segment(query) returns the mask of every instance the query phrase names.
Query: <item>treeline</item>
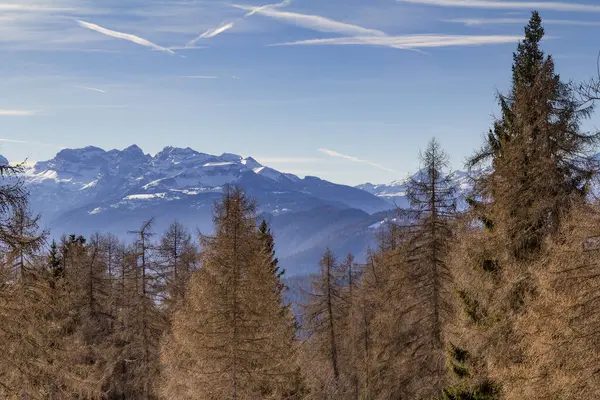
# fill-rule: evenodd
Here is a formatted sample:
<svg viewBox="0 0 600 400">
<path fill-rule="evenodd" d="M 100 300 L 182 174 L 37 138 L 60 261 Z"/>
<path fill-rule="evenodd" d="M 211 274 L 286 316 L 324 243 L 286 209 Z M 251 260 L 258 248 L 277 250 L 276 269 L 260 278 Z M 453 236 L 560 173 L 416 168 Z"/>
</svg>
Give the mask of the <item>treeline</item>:
<svg viewBox="0 0 600 400">
<path fill-rule="evenodd" d="M 19 167 L 0 166 L 5 183 L 0 189 L 0 241 L 3 258 L 0 268 L 0 397 L 8 399 L 274 399 L 506 400 L 529 399 L 600 399 L 600 295 L 600 206 L 593 192 L 599 169 L 594 153 L 600 134 L 584 132 L 580 123 L 591 115 L 594 101 L 600 99 L 600 79 L 578 85 L 563 82 L 556 73 L 553 60 L 539 48 L 544 32 L 539 15 L 535 11 L 514 56 L 511 91 L 498 95 L 501 112 L 480 149 L 468 162 L 474 189 L 465 198 L 455 185 L 447 157 L 435 139 L 421 155 L 421 170 L 408 181 L 409 210 L 400 210 L 396 223 L 386 225 L 364 264 L 357 264 L 351 254 L 340 260 L 328 249 L 319 262 L 320 268 L 297 317 L 283 300 L 285 288 L 268 224 L 257 219 L 256 204 L 238 188 L 227 188 L 214 208 L 214 234 L 196 239 L 178 222 L 157 237 L 149 220 L 131 234 L 132 243 L 126 244 L 111 235 L 67 236 L 46 248 L 46 233 L 38 231 L 39 218 L 27 211 L 27 194 L 17 179 Z"/>
</svg>

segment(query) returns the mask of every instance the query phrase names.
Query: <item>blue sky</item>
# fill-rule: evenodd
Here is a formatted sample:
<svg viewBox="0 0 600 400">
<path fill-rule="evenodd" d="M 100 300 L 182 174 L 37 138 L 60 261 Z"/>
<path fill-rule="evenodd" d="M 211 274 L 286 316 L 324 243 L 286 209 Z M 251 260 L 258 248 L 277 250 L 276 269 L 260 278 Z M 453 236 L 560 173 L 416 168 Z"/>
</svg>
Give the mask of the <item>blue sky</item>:
<svg viewBox="0 0 600 400">
<path fill-rule="evenodd" d="M 213 154 L 230 152 L 252 157 L 281 171 L 317 176 L 340 183 L 386 182 L 403 178 L 417 167 L 417 153 L 433 135 L 438 138 L 458 168 L 480 143 L 496 112 L 495 91 L 507 89 L 513 52 L 532 8 L 539 9 L 546 22 L 545 50 L 556 58 L 557 69 L 564 79 L 583 80 L 594 76 L 600 43 L 600 3 L 591 0 L 553 2 L 480 0 L 298 0 L 272 4 L 246 0 L 218 1 L 150 0 L 13 0 L 17 3 L 0 3 L 0 152 L 12 161 L 50 159 L 60 148 L 94 145 L 109 149 L 137 144 L 151 154 L 168 145 L 186 147 Z M 585 128 L 600 125 L 596 115 Z"/>
</svg>

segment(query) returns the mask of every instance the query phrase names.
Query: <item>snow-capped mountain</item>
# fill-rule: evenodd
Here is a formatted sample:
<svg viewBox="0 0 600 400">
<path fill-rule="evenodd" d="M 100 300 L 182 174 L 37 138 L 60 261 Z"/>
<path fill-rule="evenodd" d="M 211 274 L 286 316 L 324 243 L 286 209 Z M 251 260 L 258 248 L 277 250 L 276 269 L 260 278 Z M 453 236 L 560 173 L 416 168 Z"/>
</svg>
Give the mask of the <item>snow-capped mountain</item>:
<svg viewBox="0 0 600 400">
<path fill-rule="evenodd" d="M 402 208 L 408 207 L 408 203 L 406 196 L 407 183 L 408 179 L 394 181 L 387 184 L 379 184 L 365 183 L 354 187 L 365 191 L 385 200 L 390 203 Z M 470 191 L 472 187 L 472 183 L 467 172 L 457 170 L 452 173 L 454 185 L 455 183 L 458 189 L 459 196 Z M 417 172 L 412 178 L 418 177 L 421 172 Z"/>
<path fill-rule="evenodd" d="M 316 265 L 319 252 L 328 245 L 339 251 L 363 252 L 372 238 L 368 227 L 383 217 L 376 214 L 393 208 L 385 200 L 358 188 L 335 184 L 315 177 L 300 178 L 260 164 L 255 159 L 227 153 L 217 156 L 198 152 L 192 149 L 167 147 L 154 156 L 145 153 L 136 145 L 123 149 L 106 151 L 97 147 L 61 150 L 52 160 L 39 162 L 25 171 L 24 179 L 31 195 L 32 210 L 42 214 L 44 223 L 55 236 L 65 233 L 90 234 L 96 232 L 112 232 L 125 238 L 128 231 L 136 229 L 144 220 L 155 217 L 155 231 L 159 233 L 176 218 L 191 229 L 209 233 L 212 229 L 211 211 L 213 203 L 221 194 L 224 185 L 233 184 L 240 186 L 257 201 L 261 213 L 271 222 L 276 235 L 279 255 L 283 262 L 290 260 L 285 267 L 292 272 L 310 269 L 309 263 Z"/>
<path fill-rule="evenodd" d="M 395 209 L 406 209 L 410 208 L 410 203 L 406 195 L 407 187 L 407 183 L 410 178 L 405 178 L 407 179 L 394 181 L 388 184 L 377 184 L 367 183 L 356 186 L 356 188 L 363 190 L 387 201 Z M 455 171 L 451 173 L 453 183 L 457 189 L 457 206 L 459 210 L 467 209 L 466 196 L 471 192 L 473 183 L 468 172 L 461 171 Z M 383 228 L 388 224 L 398 222 L 395 215 L 391 217 L 392 213 L 388 212 L 385 217 L 369 226 L 368 228 L 373 231 Z M 418 180 L 423 171 L 419 171 L 412 176 L 412 178 Z"/>
</svg>

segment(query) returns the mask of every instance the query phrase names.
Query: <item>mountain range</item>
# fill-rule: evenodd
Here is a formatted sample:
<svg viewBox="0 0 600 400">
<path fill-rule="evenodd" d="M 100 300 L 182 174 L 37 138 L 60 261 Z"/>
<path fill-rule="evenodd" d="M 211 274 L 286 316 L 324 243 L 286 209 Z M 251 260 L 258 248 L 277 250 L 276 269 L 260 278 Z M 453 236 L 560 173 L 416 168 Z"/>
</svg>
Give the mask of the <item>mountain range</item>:
<svg viewBox="0 0 600 400">
<path fill-rule="evenodd" d="M 408 177 L 404 180 L 397 180 L 387 184 L 377 184 L 367 183 L 356 186 L 355 187 L 372 194 L 387 201 L 392 204 L 396 205 L 400 208 L 405 208 L 409 206 L 406 196 L 407 184 Z M 461 171 L 452 171 L 452 181 L 458 187 L 459 194 L 468 192 L 472 187 L 472 183 L 467 172 Z M 413 176 L 413 178 L 417 178 L 425 172 L 423 171 L 418 171 Z"/>
<path fill-rule="evenodd" d="M 225 185 L 232 184 L 242 188 L 257 201 L 259 216 L 269 222 L 276 237 L 276 250 L 282 265 L 290 276 L 315 272 L 320 255 L 327 246 L 341 257 L 350 252 L 355 254 L 358 262 L 363 261 L 368 247 L 375 245 L 375 231 L 395 217 L 397 208 L 408 207 L 405 179 L 386 184 L 364 184 L 353 187 L 332 183 L 310 175 L 303 178 L 262 165 L 253 158 L 227 153 L 218 156 L 202 153 L 189 148 L 167 147 L 155 155 L 146 154 L 135 144 L 123 150 L 105 150 L 93 146 L 77 149 L 63 149 L 52 160 L 38 162 L 25 170 L 24 180 L 31 196 L 31 210 L 42 215 L 44 227 L 48 228 L 55 239 L 65 232 L 87 235 L 97 232 L 111 232 L 126 240 L 133 238 L 128 233 L 150 218 L 155 218 L 154 230 L 158 235 L 174 220 L 180 221 L 192 231 L 210 234 L 212 230 L 212 206 L 220 196 Z M 464 192 L 470 187 L 465 173 L 459 171 L 454 174 L 456 182 Z M 0 163 L 7 161 L 0 155 Z"/>
<path fill-rule="evenodd" d="M 212 230 L 211 208 L 227 184 L 238 185 L 257 201 L 258 211 L 271 225 L 276 237 L 277 251 L 282 264 L 291 275 L 315 271 L 320 253 L 328 246 L 340 254 L 352 251 L 360 256 L 373 241 L 373 225 L 394 213 L 392 204 L 384 198 L 358 188 L 336 184 L 311 176 L 300 178 L 260 164 L 255 159 L 227 153 L 217 156 L 198 152 L 190 148 L 167 147 L 155 155 L 146 154 L 138 146 L 134 145 L 122 150 L 106 151 L 97 147 L 61 150 L 52 160 L 38 162 L 25 170 L 24 179 L 31 196 L 31 209 L 43 216 L 43 226 L 50 228 L 52 236 L 57 237 L 64 233 L 91 234 L 95 232 L 111 232 L 123 238 L 131 237 L 126 232 L 137 229 L 144 220 L 155 217 L 154 232 L 161 233 L 173 220 L 179 220 L 191 230 L 209 234 Z"/>
<path fill-rule="evenodd" d="M 42 215 L 44 224 L 55 238 L 64 233 L 91 234 L 97 232 L 111 232 L 125 239 L 133 237 L 127 233 L 136 229 L 146 220 L 155 217 L 154 232 L 160 234 L 173 220 L 178 220 L 194 232 L 212 233 L 212 206 L 220 196 L 224 186 L 230 184 L 239 186 L 257 201 L 259 215 L 269 222 L 276 237 L 276 250 L 282 264 L 290 276 L 315 272 L 320 255 L 327 246 L 342 257 L 350 251 L 356 255 L 359 262 L 363 260 L 367 249 L 375 243 L 375 230 L 396 216 L 396 207 L 407 207 L 405 181 L 397 181 L 384 185 L 365 184 L 353 187 L 333 183 L 311 176 L 303 178 L 262 165 L 253 158 L 227 153 L 218 156 L 202 153 L 189 148 L 167 147 L 155 155 L 146 154 L 135 144 L 123 150 L 106 150 L 91 146 L 83 148 L 62 150 L 51 160 L 38 162 L 25 170 L 24 180 L 31 196 L 31 210 Z M 458 173 L 455 178 L 463 188 L 469 187 L 464 173 Z"/>
</svg>

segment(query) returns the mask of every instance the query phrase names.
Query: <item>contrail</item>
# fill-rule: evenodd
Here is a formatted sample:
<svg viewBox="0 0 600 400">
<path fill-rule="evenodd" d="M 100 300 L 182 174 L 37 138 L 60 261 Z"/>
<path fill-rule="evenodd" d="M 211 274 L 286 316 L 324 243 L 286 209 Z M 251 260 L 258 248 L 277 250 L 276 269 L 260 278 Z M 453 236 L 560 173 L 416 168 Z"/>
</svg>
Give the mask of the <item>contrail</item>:
<svg viewBox="0 0 600 400">
<path fill-rule="evenodd" d="M 107 29 L 95 24 L 90 23 L 83 21 L 77 20 L 78 24 L 83 27 L 103 34 L 109 36 L 116 38 L 125 40 L 147 47 L 172 54 L 176 54 L 175 52 L 169 49 L 153 43 L 147 40 L 134 35 L 115 31 Z"/>
</svg>

